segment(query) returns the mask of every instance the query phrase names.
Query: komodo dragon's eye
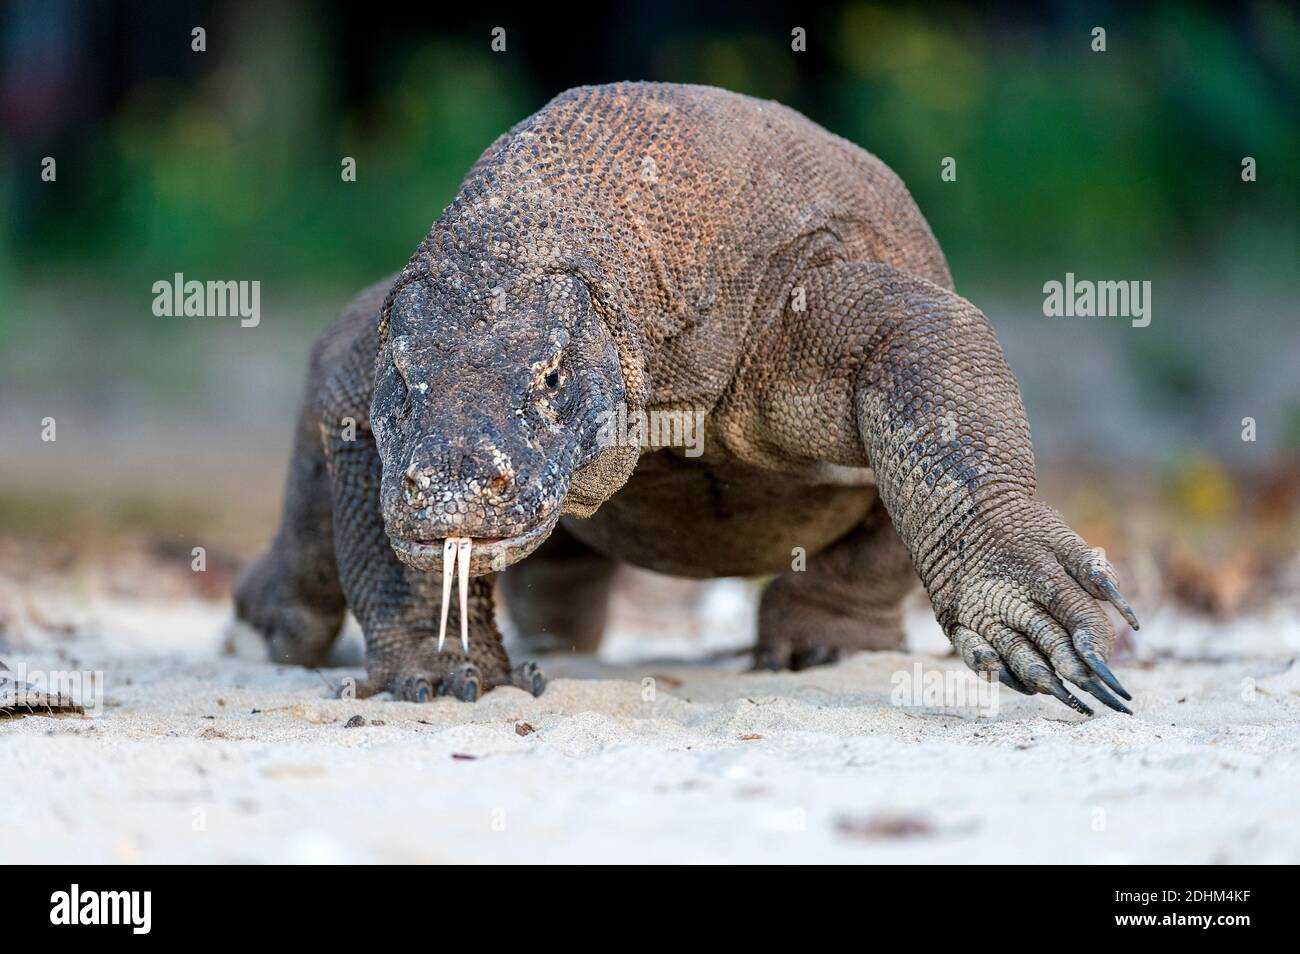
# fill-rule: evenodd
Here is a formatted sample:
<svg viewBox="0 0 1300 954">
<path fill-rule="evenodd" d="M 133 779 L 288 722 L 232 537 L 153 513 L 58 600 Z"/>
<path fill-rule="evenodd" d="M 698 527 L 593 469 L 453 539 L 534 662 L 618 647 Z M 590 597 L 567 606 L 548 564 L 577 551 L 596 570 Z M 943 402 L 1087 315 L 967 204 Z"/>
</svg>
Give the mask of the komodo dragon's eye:
<svg viewBox="0 0 1300 954">
<path fill-rule="evenodd" d="M 535 372 L 540 371 L 545 388 L 550 391 L 556 390 L 561 382 L 561 354 L 557 353 L 539 368 L 535 365 Z"/>
</svg>

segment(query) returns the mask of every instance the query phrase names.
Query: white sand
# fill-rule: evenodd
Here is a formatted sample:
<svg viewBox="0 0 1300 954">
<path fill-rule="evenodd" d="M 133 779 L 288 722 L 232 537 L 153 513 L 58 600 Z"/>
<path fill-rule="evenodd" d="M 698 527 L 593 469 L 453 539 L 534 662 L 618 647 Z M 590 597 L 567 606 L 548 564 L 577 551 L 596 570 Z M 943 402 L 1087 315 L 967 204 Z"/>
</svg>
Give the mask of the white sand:
<svg viewBox="0 0 1300 954">
<path fill-rule="evenodd" d="M 1047 699 L 1001 694 L 997 715 L 941 714 L 891 705 L 891 678 L 913 666 L 961 672 L 961 663 L 923 652 L 861 655 L 841 665 L 799 674 L 745 674 L 738 662 L 635 662 L 635 656 L 692 652 L 745 640 L 743 591 L 723 588 L 699 604 L 695 623 L 728 631 L 725 640 L 686 640 L 682 623 L 657 641 L 637 630 L 663 621 L 623 617 L 602 662 L 564 656 L 541 659 L 553 679 L 542 698 L 500 688 L 472 706 L 444 699 L 428 704 L 330 699 L 320 674 L 217 653 L 226 610 L 218 604 L 89 598 L 65 606 L 76 631 L 60 634 L 10 618 L 4 661 L 34 668 L 103 670 L 107 692 L 100 717 L 27 717 L 0 721 L 0 862 L 250 862 L 443 861 L 474 862 L 795 862 L 1300 862 L 1300 665 L 1293 664 L 1300 625 L 1291 613 L 1239 623 L 1240 638 L 1215 644 L 1230 661 L 1118 666 L 1117 672 L 1136 698 L 1133 719 L 1108 712 L 1088 720 Z M 1143 632 L 1143 648 L 1199 645 L 1181 633 L 1187 621 L 1157 617 Z M 936 648 L 934 626 L 916 613 L 913 645 Z M 361 673 L 356 667 L 323 671 L 332 682 Z M 645 677 L 655 677 L 655 701 L 642 700 Z M 367 725 L 345 728 L 359 714 Z"/>
</svg>

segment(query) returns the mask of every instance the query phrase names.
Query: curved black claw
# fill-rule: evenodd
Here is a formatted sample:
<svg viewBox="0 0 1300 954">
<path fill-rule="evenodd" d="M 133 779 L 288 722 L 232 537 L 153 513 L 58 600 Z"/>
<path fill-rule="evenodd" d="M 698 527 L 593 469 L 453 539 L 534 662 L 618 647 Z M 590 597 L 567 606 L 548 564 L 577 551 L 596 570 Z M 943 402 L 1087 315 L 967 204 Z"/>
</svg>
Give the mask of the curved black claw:
<svg viewBox="0 0 1300 954">
<path fill-rule="evenodd" d="M 1028 696 L 1032 696 L 1037 693 L 1027 687 L 1008 669 L 1004 668 L 997 671 L 997 677 L 1001 683 L 1007 686 L 1018 693 Z"/>
<path fill-rule="evenodd" d="M 1090 678 L 1078 684 L 1084 689 L 1105 705 L 1116 711 L 1131 715 L 1131 710 L 1116 699 L 1105 689 L 1097 679 Z"/>
<path fill-rule="evenodd" d="M 438 687 L 438 695 L 451 696 L 465 702 L 472 702 L 477 700 L 481 694 L 483 681 L 481 673 L 477 666 L 471 663 L 466 663 L 451 672 L 443 678 Z"/>
<path fill-rule="evenodd" d="M 1140 625 L 1133 611 L 1113 581 L 1103 576 L 1097 583 L 1098 587 L 1102 590 L 1109 602 L 1114 605 L 1126 621 L 1135 631 L 1140 629 Z"/>
<path fill-rule="evenodd" d="M 1093 716 L 1093 710 L 1067 690 L 1058 678 L 1053 677 L 1047 683 L 1047 692 L 1073 709 L 1089 716 Z"/>
<path fill-rule="evenodd" d="M 514 669 L 511 674 L 511 684 L 528 692 L 535 697 L 541 695 L 545 689 L 546 683 L 546 678 L 542 669 L 537 663 L 529 661 L 521 664 Z"/>
<path fill-rule="evenodd" d="M 1131 701 L 1132 696 L 1119 682 L 1102 659 L 1097 654 L 1090 652 L 1085 652 L 1080 654 L 1084 661 L 1103 682 L 1124 699 Z"/>
<path fill-rule="evenodd" d="M 843 657 L 843 652 L 839 649 L 831 647 L 818 646 L 796 651 L 792 654 L 789 666 L 791 670 L 798 671 L 814 667 L 836 663 Z"/>
<path fill-rule="evenodd" d="M 435 694 L 434 686 L 423 676 L 409 676 L 393 686 L 394 696 L 398 699 L 423 703 L 431 700 Z"/>
</svg>

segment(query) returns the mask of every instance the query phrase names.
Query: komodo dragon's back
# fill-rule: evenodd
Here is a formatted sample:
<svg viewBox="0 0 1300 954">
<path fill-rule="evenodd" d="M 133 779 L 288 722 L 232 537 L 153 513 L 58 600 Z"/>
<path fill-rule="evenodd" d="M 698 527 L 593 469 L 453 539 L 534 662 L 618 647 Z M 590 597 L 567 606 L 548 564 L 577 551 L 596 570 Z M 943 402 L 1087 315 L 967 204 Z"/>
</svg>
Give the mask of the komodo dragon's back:
<svg viewBox="0 0 1300 954">
<path fill-rule="evenodd" d="M 465 181 L 469 194 L 498 197 L 504 186 L 536 197 L 543 210 L 558 197 L 571 217 L 589 209 L 595 222 L 579 222 L 585 231 L 610 233 L 601 265 L 620 284 L 657 352 L 654 399 L 710 404 L 735 369 L 728 353 L 743 338 L 755 313 L 783 299 L 789 280 L 811 264 L 831 259 L 879 261 L 951 289 L 951 279 L 943 253 L 903 182 L 877 157 L 780 104 L 705 86 L 650 83 L 626 83 L 570 89 L 492 144 Z M 712 318 L 724 321 L 729 333 L 720 335 Z M 522 215 L 531 211 L 528 200 L 520 199 Z"/>
</svg>

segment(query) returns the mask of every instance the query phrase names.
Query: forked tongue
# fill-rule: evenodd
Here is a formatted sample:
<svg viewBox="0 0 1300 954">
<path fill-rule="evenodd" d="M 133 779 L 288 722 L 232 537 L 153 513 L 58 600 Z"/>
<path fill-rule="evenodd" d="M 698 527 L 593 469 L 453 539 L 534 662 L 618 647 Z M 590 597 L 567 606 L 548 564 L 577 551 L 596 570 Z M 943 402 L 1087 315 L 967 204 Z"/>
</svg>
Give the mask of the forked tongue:
<svg viewBox="0 0 1300 954">
<path fill-rule="evenodd" d="M 469 650 L 468 631 L 468 598 L 469 576 L 471 560 L 472 542 L 471 538 L 461 538 L 457 541 L 458 557 L 461 639 L 463 651 L 468 655 Z"/>
<path fill-rule="evenodd" d="M 447 537 L 444 543 L 443 591 L 438 646 L 438 652 L 442 651 L 444 646 L 452 586 L 452 573 L 459 563 L 459 585 L 461 640 L 463 650 L 467 655 L 469 650 L 467 605 L 468 600 L 469 575 L 472 552 L 472 538 Z"/>
</svg>

